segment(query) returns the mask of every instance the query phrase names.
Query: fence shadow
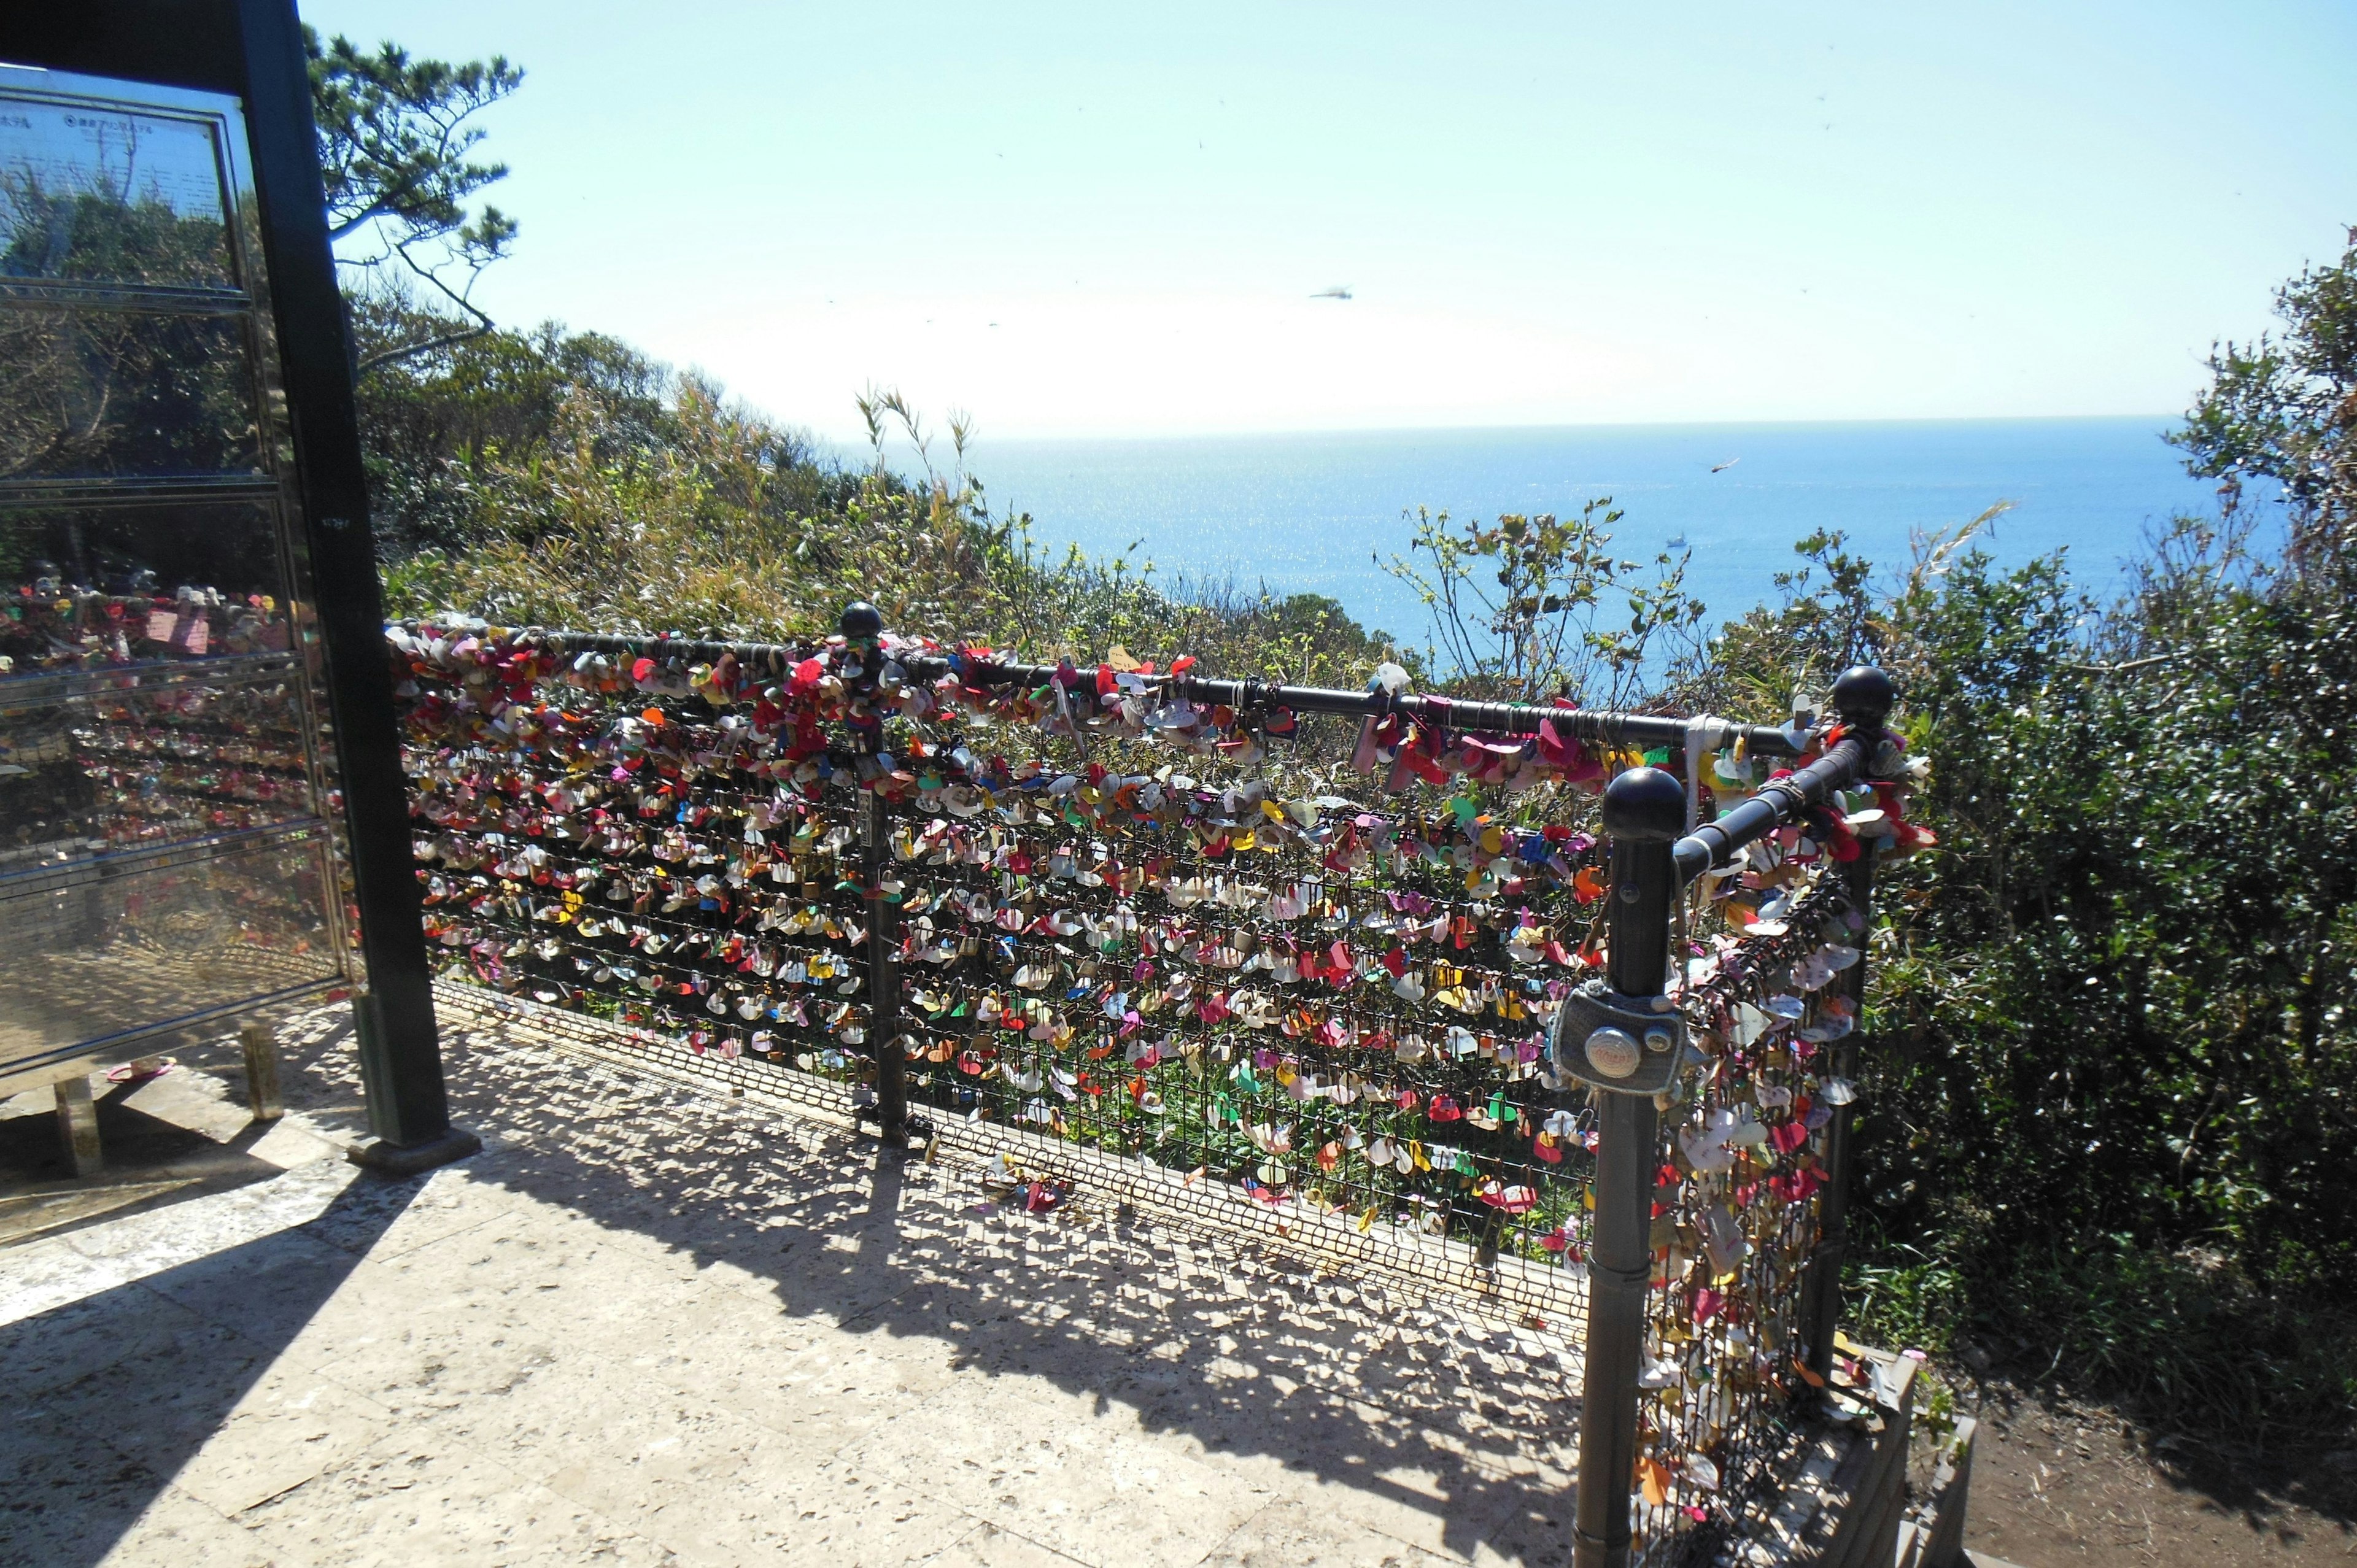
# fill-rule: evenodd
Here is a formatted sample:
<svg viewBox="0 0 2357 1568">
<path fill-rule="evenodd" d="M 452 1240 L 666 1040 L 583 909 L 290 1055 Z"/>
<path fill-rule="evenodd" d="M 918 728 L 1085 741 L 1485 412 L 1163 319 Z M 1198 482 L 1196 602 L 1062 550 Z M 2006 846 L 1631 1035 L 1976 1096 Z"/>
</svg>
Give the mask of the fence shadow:
<svg viewBox="0 0 2357 1568">
<path fill-rule="evenodd" d="M 1175 1228 L 1079 1191 L 1066 1209 L 1039 1216 L 990 1198 L 971 1173 L 879 1152 L 850 1134 L 655 1080 L 591 1067 L 530 1044 L 525 1026 L 488 1014 L 445 1020 L 454 1119 L 484 1133 L 491 1148 L 468 1165 L 468 1176 L 652 1239 L 707 1267 L 741 1271 L 784 1314 L 822 1318 L 853 1334 L 938 1341 L 952 1369 L 1039 1378 L 1100 1411 L 1127 1405 L 1146 1431 L 1189 1438 L 1208 1459 L 1393 1499 L 1426 1515 L 1433 1545 L 1469 1556 L 1477 1542 L 1532 1563 L 1568 1560 L 1577 1368 L 1524 1327 L 1327 1277 L 1300 1259 Z M 289 1102 L 350 1105 L 353 1061 L 322 1017 L 285 1040 Z"/>
</svg>

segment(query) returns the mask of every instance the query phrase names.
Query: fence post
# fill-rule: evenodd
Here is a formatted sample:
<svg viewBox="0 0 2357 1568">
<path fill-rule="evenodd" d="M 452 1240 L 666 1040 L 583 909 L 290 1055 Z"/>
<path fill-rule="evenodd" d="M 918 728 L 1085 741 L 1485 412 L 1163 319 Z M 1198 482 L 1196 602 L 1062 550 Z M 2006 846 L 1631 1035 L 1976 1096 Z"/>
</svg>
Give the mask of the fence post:
<svg viewBox="0 0 2357 1568">
<path fill-rule="evenodd" d="M 1630 1557 L 1639 1397 L 1657 1156 L 1658 1117 L 1652 1095 L 1601 1090 L 1594 1180 L 1595 1211 L 1588 1256 L 1588 1305 L 1584 1366 L 1575 1552 L 1576 1568 L 1624 1568 Z M 1609 984 L 1625 997 L 1662 996 L 1669 958 L 1670 918 L 1677 884 L 1671 846 L 1684 826 L 1685 797 L 1681 781 L 1663 769 L 1641 768 L 1620 774 L 1605 790 L 1601 824 L 1612 842 Z"/>
<path fill-rule="evenodd" d="M 1842 1275 L 1846 1254 L 1853 1106 L 1836 1106 L 1825 1137 L 1825 1183 L 1820 1206 L 1820 1234 L 1803 1286 L 1800 1325 L 1805 1336 L 1805 1365 L 1821 1378 L 1830 1376 L 1842 1305 Z M 1858 1026 L 1834 1046 L 1833 1074 L 1854 1079 L 1860 1056 L 1876 860 L 1882 841 L 1878 838 L 1862 843 L 1859 855 L 1842 869 L 1850 907 L 1867 923 L 1859 937 L 1860 959 L 1844 976 L 1844 993 L 1858 1005 Z M 1867 736 L 1867 754 L 1869 769 L 1878 748 L 1875 743 L 1897 698 L 1895 686 L 1881 670 L 1859 665 L 1846 671 L 1834 683 L 1833 704 L 1843 725 Z"/>
<path fill-rule="evenodd" d="M 862 803 L 863 891 L 867 919 L 870 1010 L 869 1036 L 874 1050 L 878 1137 L 888 1146 L 903 1146 L 907 1134 L 907 1092 L 904 1052 L 899 1026 L 898 908 L 885 897 L 884 885 L 890 864 L 887 800 L 879 789 L 866 788 Z M 862 599 L 846 606 L 838 622 L 849 650 L 857 655 L 861 665 L 860 686 L 872 694 L 882 662 L 880 611 Z M 883 714 L 877 709 L 853 725 L 861 757 L 873 759 L 883 751 Z M 881 779 L 862 780 L 872 786 Z"/>
</svg>

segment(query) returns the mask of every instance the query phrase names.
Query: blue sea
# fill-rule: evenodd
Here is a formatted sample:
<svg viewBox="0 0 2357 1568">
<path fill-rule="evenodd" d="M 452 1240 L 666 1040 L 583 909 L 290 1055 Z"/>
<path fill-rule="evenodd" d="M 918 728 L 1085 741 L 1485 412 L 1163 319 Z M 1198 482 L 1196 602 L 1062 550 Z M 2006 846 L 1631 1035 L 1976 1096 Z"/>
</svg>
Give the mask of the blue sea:
<svg viewBox="0 0 2357 1568">
<path fill-rule="evenodd" d="M 1792 542 L 1820 528 L 1846 532 L 1852 551 L 1893 572 L 1909 562 L 1916 534 L 1956 528 L 1999 501 L 2013 504 L 1983 535 L 1993 554 L 2008 564 L 2065 549 L 2074 579 L 2097 592 L 2115 585 L 2152 526 L 2177 513 L 2213 509 L 2213 486 L 2187 477 L 2159 417 L 1471 429 L 1157 439 L 977 442 L 967 457 L 995 514 L 1029 512 L 1038 540 L 1109 555 L 1136 544 L 1159 573 L 1332 596 L 1361 621 L 1416 646 L 1426 639 L 1426 614 L 1410 590 L 1376 564 L 1407 549 L 1416 506 L 1490 520 L 1503 512 L 1575 514 L 1587 499 L 1609 496 L 1627 514 L 1615 531 L 1617 550 L 1643 561 L 1681 537 L 1693 551 L 1688 585 L 1721 620 L 1774 595 L 1774 574 L 1797 564 Z"/>
</svg>

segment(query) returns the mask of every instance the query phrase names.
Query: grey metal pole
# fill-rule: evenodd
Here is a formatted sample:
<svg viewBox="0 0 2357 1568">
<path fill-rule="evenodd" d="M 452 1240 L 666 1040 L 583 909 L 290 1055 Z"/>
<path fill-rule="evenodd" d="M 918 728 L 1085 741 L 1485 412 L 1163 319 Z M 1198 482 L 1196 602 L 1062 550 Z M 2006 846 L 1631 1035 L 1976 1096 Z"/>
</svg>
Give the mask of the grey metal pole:
<svg viewBox="0 0 2357 1568">
<path fill-rule="evenodd" d="M 1825 1184 L 1821 1200 L 1819 1239 L 1811 1257 L 1800 1316 L 1806 1365 L 1821 1378 L 1830 1376 L 1842 1303 L 1841 1280 L 1846 1251 L 1853 1105 L 1835 1106 L 1828 1129 L 1824 1158 Z M 1869 920 L 1876 847 L 1869 843 L 1843 871 L 1851 907 Z M 1848 1079 L 1857 1073 L 1860 1041 L 1857 1030 L 1834 1045 L 1833 1075 Z M 1860 960 L 1844 977 L 1844 993 L 1860 1004 L 1862 1027 L 1867 964 L 1862 936 Z"/>
<path fill-rule="evenodd" d="M 1804 1335 L 1805 1365 L 1821 1378 L 1830 1375 L 1842 1307 L 1842 1274 L 1846 1261 L 1851 1179 L 1853 1105 L 1836 1107 L 1827 1131 L 1824 1187 L 1820 1204 L 1819 1240 L 1812 1255 L 1801 1305 L 1800 1326 Z M 1860 937 L 1860 960 L 1844 976 L 1846 994 L 1858 1004 L 1858 1027 L 1835 1044 L 1833 1074 L 1845 1079 L 1855 1078 L 1860 1055 L 1867 972 L 1867 939 L 1871 930 L 1872 898 L 1878 841 L 1862 844 L 1860 855 L 1842 870 L 1850 905 L 1868 924 Z M 1898 696 L 1894 683 L 1878 669 L 1862 666 L 1848 671 L 1834 683 L 1834 705 L 1844 725 L 1858 733 L 1867 753 L 1861 774 L 1870 778 L 1889 712 Z"/>
<path fill-rule="evenodd" d="M 1576 1568 L 1626 1568 L 1631 1542 L 1631 1491 L 1636 1458 L 1639 1392 L 1651 1245 L 1658 1117 L 1652 1095 L 1599 1090 L 1598 1142 L 1594 1179 L 1595 1214 L 1588 1256 L 1588 1295 L 1576 1524 Z M 1615 778 L 1604 794 L 1601 822 L 1612 841 L 1609 983 L 1626 998 L 1663 995 L 1669 954 L 1670 919 L 1677 882 L 1671 846 L 1684 826 L 1685 793 L 1680 779 L 1662 769 L 1641 767 Z"/>
<path fill-rule="evenodd" d="M 887 803 L 882 792 L 870 789 L 862 802 L 863 886 L 866 903 L 870 1007 L 869 1037 L 874 1048 L 878 1138 L 888 1146 L 904 1145 L 907 1133 L 907 1094 L 905 1056 L 899 1026 L 899 981 L 897 961 L 899 940 L 897 908 L 886 898 L 883 886 L 890 865 Z M 881 614 L 866 601 L 856 601 L 845 608 L 839 623 L 847 643 L 861 658 L 863 685 L 872 689 L 880 669 Z M 874 757 L 883 750 L 882 716 L 879 711 L 856 729 L 858 748 L 862 757 Z"/>
</svg>

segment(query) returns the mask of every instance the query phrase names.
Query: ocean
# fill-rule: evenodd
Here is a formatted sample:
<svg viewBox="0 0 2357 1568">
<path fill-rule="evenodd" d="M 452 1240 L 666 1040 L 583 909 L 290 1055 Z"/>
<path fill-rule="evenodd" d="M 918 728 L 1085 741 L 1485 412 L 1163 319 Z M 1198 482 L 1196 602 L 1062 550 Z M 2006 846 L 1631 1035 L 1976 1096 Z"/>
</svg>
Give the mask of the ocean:
<svg viewBox="0 0 2357 1568">
<path fill-rule="evenodd" d="M 1693 552 L 1688 582 L 1717 622 L 1774 596 L 1774 575 L 1798 564 L 1792 544 L 1820 527 L 1846 532 L 1851 551 L 1892 572 L 1908 563 L 1916 533 L 1957 527 L 2000 500 L 2014 504 L 1984 535 L 1994 556 L 2011 564 L 2061 548 L 2076 582 L 2098 592 L 2115 586 L 2152 526 L 2177 513 L 2213 508 L 2213 486 L 2187 477 L 2160 417 L 1469 429 L 1155 439 L 977 440 L 967 457 L 995 514 L 1029 512 L 1038 540 L 1110 556 L 1135 543 L 1164 579 L 1182 575 L 1331 596 L 1362 623 L 1417 647 L 1426 640 L 1426 613 L 1413 593 L 1376 563 L 1407 548 L 1416 506 L 1490 520 L 1503 512 L 1575 514 L 1587 499 L 1609 496 L 1627 514 L 1614 531 L 1616 550 L 1642 561 L 1680 537 Z"/>
</svg>

